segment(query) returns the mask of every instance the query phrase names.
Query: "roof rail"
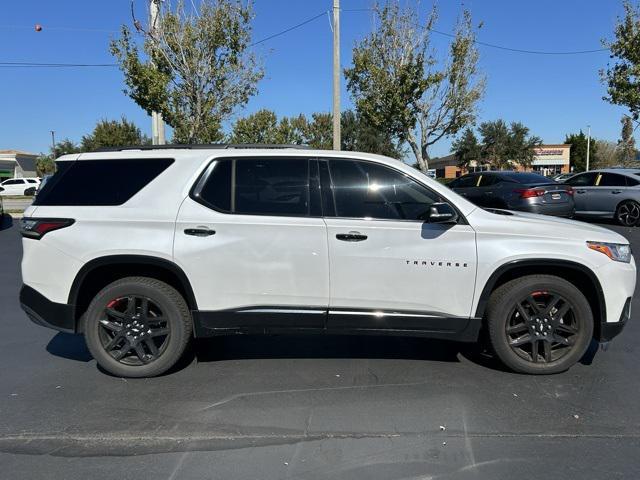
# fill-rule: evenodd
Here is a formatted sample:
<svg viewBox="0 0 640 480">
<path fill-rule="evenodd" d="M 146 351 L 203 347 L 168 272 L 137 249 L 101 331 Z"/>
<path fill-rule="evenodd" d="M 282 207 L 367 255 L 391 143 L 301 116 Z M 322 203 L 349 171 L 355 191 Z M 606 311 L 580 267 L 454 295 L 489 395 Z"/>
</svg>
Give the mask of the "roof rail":
<svg viewBox="0 0 640 480">
<path fill-rule="evenodd" d="M 220 143 L 218 144 L 177 144 L 155 145 L 140 145 L 100 148 L 93 151 L 96 152 L 114 152 L 130 150 L 154 150 L 177 149 L 309 149 L 309 145 L 283 144 L 244 144 Z"/>
</svg>

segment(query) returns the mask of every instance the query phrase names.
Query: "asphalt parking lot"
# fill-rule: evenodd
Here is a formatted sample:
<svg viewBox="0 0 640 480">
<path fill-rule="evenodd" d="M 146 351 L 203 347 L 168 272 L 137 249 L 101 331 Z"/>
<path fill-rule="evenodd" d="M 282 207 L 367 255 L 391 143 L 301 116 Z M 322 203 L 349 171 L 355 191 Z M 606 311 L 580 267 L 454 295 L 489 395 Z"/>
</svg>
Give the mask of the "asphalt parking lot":
<svg viewBox="0 0 640 480">
<path fill-rule="evenodd" d="M 137 380 L 114 378 L 100 371 L 86 349 L 82 337 L 56 332 L 32 324 L 18 307 L 21 247 L 17 228 L 6 222 L 0 233 L 0 459 L 1 479 L 148 479 L 270 479 L 291 478 L 391 479 L 640 478 L 640 348 L 640 325 L 633 320 L 606 352 L 598 351 L 564 374 L 545 377 L 522 376 L 504 371 L 497 364 L 471 355 L 465 345 L 406 338 L 364 337 L 227 337 L 197 343 L 193 357 L 175 372 L 159 378 Z M 607 225 L 625 235 L 640 253 L 640 230 Z M 637 297 L 632 310 L 640 312 Z"/>
</svg>

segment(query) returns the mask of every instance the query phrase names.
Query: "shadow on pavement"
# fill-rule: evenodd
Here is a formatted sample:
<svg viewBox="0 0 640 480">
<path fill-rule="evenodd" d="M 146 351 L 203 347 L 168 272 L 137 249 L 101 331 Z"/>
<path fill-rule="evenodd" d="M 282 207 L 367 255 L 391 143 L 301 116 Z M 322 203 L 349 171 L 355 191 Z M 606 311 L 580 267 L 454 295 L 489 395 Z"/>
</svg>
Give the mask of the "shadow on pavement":
<svg viewBox="0 0 640 480">
<path fill-rule="evenodd" d="M 0 217 L 0 230 L 3 230 L 11 228 L 13 224 L 13 219 L 10 215 L 6 214 L 5 214 L 1 216 Z"/>
<path fill-rule="evenodd" d="M 46 346 L 46 350 L 53 355 L 58 357 L 83 362 L 88 362 L 93 359 L 87 348 L 83 335 L 60 332 L 54 336 Z"/>
</svg>

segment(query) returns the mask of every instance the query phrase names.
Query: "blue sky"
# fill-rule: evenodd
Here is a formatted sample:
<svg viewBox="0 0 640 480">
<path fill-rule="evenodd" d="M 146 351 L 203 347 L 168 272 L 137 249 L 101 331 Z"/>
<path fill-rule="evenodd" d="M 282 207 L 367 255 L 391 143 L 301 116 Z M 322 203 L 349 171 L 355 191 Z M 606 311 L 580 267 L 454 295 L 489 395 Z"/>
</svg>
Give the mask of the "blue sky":
<svg viewBox="0 0 640 480">
<path fill-rule="evenodd" d="M 550 56 L 519 54 L 480 46 L 480 65 L 487 78 L 486 94 L 480 106 L 479 121 L 502 118 L 508 121 L 521 121 L 547 143 L 563 142 L 565 134 L 592 125 L 592 134 L 598 138 L 615 140 L 619 137 L 622 108 L 609 105 L 601 99 L 605 92 L 597 73 L 609 60 L 607 53 Z M 68 138 L 77 141 L 92 129 L 98 119 L 126 116 L 150 134 L 150 118 L 123 93 L 122 75 L 117 68 L 0 68 L 0 149 L 13 148 L 35 152 L 46 151 L 50 143 L 50 130 L 55 130 L 57 139 Z M 11 0 L 5 2 L 0 22 L 0 62 L 42 62 L 113 63 L 108 51 L 108 42 L 122 23 L 130 23 L 130 0 L 91 1 Z M 603 37 L 611 37 L 614 23 L 622 8 L 618 0 L 466 0 L 463 5 L 471 10 L 475 23 L 483 22 L 477 40 L 514 48 L 549 51 L 597 50 Z M 332 36 L 328 18 L 322 17 L 305 26 L 255 47 L 264 60 L 266 75 L 259 85 L 259 92 L 238 115 L 246 114 L 261 108 L 271 108 L 281 115 L 329 111 L 331 107 L 331 62 Z M 254 40 L 258 40 L 298 23 L 331 7 L 332 0 L 255 0 Z M 370 31 L 372 24 L 370 12 L 346 12 L 342 14 L 342 64 L 348 67 L 354 42 Z M 451 32 L 462 7 L 462 2 L 440 0 L 440 17 L 436 29 Z M 369 8 L 372 0 L 342 0 L 342 9 Z M 431 149 L 432 156 L 448 154 L 450 141 L 442 141 Z M 449 40 L 434 35 L 434 47 L 444 53 Z M 342 106 L 348 108 L 352 101 L 343 86 Z M 136 9 L 142 17 L 146 0 L 135 0 Z M 421 0 L 422 11 L 431 8 L 431 1 Z M 35 23 L 43 24 L 43 32 L 34 32 Z"/>
</svg>

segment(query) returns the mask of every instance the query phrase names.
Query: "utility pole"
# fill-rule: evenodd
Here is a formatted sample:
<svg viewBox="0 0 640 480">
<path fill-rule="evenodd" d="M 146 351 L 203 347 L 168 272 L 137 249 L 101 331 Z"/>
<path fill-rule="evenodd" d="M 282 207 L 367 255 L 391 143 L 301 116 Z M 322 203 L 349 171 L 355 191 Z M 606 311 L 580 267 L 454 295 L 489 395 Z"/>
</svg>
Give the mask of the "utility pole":
<svg viewBox="0 0 640 480">
<path fill-rule="evenodd" d="M 55 131 L 51 130 L 50 133 L 51 133 L 52 143 L 52 156 L 54 160 L 55 158 L 55 148 L 56 144 L 55 139 Z"/>
<path fill-rule="evenodd" d="M 589 171 L 590 151 L 590 134 L 591 128 L 589 124 L 588 126 L 588 132 L 587 145 L 586 164 L 586 171 Z"/>
<path fill-rule="evenodd" d="M 152 114 L 152 141 L 153 145 L 163 145 L 166 143 L 165 136 L 164 121 L 163 123 L 162 113 L 153 111 Z M 161 28 L 160 21 L 160 0 L 150 0 L 150 21 L 149 34 L 155 39 L 157 38 L 157 34 Z"/>
<path fill-rule="evenodd" d="M 341 75 L 340 62 L 340 0 L 333 0 L 333 150 L 341 150 L 341 127 L 340 123 L 341 119 L 340 100 L 340 79 Z"/>
</svg>

